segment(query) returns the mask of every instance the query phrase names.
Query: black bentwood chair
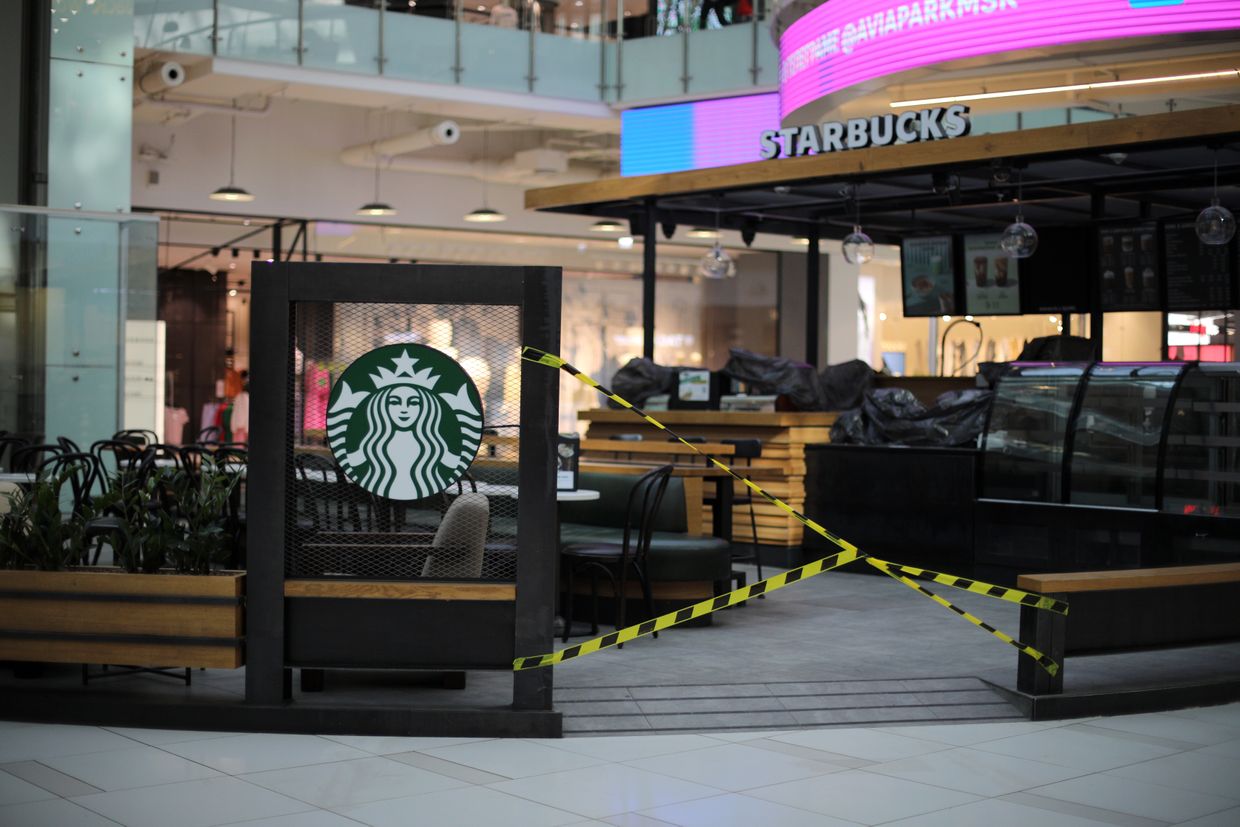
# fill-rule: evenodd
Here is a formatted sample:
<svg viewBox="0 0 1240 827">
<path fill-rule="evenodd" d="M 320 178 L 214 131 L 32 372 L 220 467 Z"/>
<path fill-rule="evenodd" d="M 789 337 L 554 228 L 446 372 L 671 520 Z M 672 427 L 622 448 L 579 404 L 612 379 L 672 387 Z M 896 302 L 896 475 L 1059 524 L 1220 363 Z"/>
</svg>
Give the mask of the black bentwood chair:
<svg viewBox="0 0 1240 827">
<path fill-rule="evenodd" d="M 648 619 L 655 616 L 650 583 L 646 571 L 646 561 L 657 515 L 673 471 L 673 465 L 666 465 L 647 473 L 637 480 L 630 492 L 622 544 L 604 543 L 571 544 L 561 551 L 561 560 L 565 571 L 567 595 L 564 604 L 567 608 L 564 638 L 566 643 L 571 629 L 571 610 L 576 575 L 588 572 L 591 577 L 592 635 L 598 632 L 598 574 L 603 574 L 608 578 L 615 596 L 615 626 L 617 630 L 625 628 L 625 612 L 628 576 L 630 569 L 640 582 Z"/>
</svg>

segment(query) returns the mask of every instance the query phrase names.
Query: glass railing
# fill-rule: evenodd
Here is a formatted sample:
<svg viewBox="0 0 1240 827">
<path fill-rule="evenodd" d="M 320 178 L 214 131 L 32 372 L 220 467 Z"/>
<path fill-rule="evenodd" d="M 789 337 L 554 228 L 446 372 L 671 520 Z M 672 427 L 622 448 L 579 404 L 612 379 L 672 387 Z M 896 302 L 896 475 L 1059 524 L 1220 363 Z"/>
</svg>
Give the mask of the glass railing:
<svg viewBox="0 0 1240 827">
<path fill-rule="evenodd" d="M 125 428 L 162 429 L 162 344 L 156 316 L 156 253 L 158 220 L 153 217 L 0 205 L 0 377 L 14 392 L 0 396 L 0 429 L 35 443 L 64 436 L 82 445 Z"/>
<path fill-rule="evenodd" d="M 137 47 L 312 68 L 587 101 L 627 102 L 752 91 L 754 87 L 775 88 L 778 55 L 764 24 L 742 3 L 709 6 L 703 16 L 703 0 L 637 3 L 632 0 L 284 0 L 135 0 L 134 33 Z"/>
</svg>

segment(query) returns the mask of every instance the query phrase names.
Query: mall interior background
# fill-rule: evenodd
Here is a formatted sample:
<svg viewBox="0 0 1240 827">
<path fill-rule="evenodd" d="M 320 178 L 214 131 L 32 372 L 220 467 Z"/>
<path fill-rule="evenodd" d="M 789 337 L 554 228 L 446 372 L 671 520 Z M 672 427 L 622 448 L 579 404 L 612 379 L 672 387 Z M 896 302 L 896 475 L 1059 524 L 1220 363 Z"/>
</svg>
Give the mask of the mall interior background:
<svg viewBox="0 0 1240 827">
<path fill-rule="evenodd" d="M 0 373 L 13 377 L 19 392 L 0 399 L 0 429 L 76 435 L 87 442 L 125 426 L 163 429 L 165 407 L 186 407 L 192 424 L 225 370 L 247 368 L 251 263 L 276 257 L 316 260 L 551 264 L 565 268 L 563 352 L 602 380 L 641 351 L 641 240 L 624 224 L 601 233 L 589 219 L 523 210 L 525 189 L 616 176 L 622 169 L 622 113 L 682 101 L 773 93 L 780 59 L 769 29 L 774 9 L 736 4 L 717 17 L 692 0 L 534 3 L 350 0 L 61 0 L 51 3 L 47 55 L 18 35 L 35 2 L 5 4 L 3 101 L 19 116 L 2 129 L 6 158 L 0 203 L 47 206 L 3 208 L 9 233 L 0 247 Z M 714 241 L 712 227 L 679 227 L 659 245 L 656 362 L 721 368 L 731 346 L 804 359 L 804 240 L 758 234 L 751 244 L 727 230 L 720 241 L 737 258 L 738 278 L 713 282 L 698 275 L 698 260 Z M 1028 339 L 1064 331 L 1088 336 L 1087 316 L 1036 315 L 980 318 L 939 340 L 951 318 L 903 319 L 898 248 L 884 247 L 864 266 L 849 265 L 832 240 L 823 244 L 819 365 L 859 358 L 898 375 L 968 374 L 977 361 L 1013 359 Z M 1228 103 L 1238 98 L 1233 84 L 1021 98 L 975 107 L 974 132 L 1005 131 Z M 1107 314 L 1103 359 L 1233 358 L 1234 321 L 1229 308 L 1193 314 Z M 1184 71 L 1230 64 L 1236 44 L 1215 38 L 1108 52 L 1092 61 Z M 1009 65 L 992 77 L 1047 82 L 1090 62 L 1047 59 Z M 574 412 L 596 401 L 566 380 L 561 395 L 561 430 L 579 430 Z M 865 88 L 838 109 L 842 114 L 863 109 L 891 90 Z M 966 67 L 922 82 L 923 87 L 973 81 L 982 69 Z M 225 183 L 244 188 L 254 200 L 223 202 L 209 196 Z M 507 221 L 480 226 L 465 217 L 482 206 L 500 212 Z M 358 205 L 377 200 L 391 204 L 392 215 L 356 216 Z M 452 143 L 428 138 L 447 121 L 459 129 Z M 45 111 L 31 90 L 47 89 Z"/>
</svg>

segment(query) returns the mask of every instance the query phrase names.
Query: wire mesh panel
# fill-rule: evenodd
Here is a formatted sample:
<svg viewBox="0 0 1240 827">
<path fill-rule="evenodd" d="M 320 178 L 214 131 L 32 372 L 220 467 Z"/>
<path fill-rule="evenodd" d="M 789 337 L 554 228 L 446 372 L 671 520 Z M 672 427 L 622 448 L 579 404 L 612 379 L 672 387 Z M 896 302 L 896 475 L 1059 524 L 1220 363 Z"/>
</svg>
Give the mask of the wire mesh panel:
<svg viewBox="0 0 1240 827">
<path fill-rule="evenodd" d="M 521 408 L 520 308 L 512 305 L 293 302 L 292 321 L 295 345 L 288 397 L 291 403 L 285 505 L 285 577 L 390 580 L 515 581 L 517 566 L 519 416 Z"/>
</svg>

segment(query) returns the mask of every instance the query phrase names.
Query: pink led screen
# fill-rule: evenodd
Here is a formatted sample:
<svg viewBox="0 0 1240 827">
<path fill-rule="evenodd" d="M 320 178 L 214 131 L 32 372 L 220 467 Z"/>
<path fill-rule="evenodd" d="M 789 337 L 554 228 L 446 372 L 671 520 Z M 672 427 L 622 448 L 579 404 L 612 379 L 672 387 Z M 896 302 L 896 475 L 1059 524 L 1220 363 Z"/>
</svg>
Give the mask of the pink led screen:
<svg viewBox="0 0 1240 827">
<path fill-rule="evenodd" d="M 1097 40 L 1240 28 L 1240 0 L 828 0 L 791 25 L 780 40 L 780 88 L 782 117 L 831 93 L 869 80 L 924 66 L 994 53 Z"/>
</svg>

